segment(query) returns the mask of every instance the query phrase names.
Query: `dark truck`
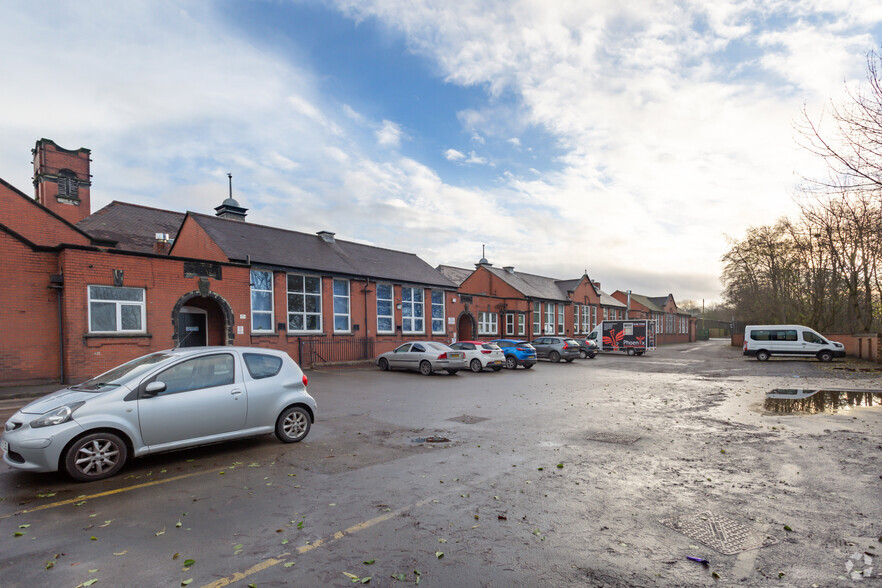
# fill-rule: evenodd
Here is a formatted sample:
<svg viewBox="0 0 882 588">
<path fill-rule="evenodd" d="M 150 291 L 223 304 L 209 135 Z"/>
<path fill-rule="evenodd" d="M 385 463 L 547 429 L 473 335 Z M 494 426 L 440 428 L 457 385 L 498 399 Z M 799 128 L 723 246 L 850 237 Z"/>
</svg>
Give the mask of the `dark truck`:
<svg viewBox="0 0 882 588">
<path fill-rule="evenodd" d="M 656 324 L 654 320 L 635 319 L 631 320 L 603 320 L 586 338 L 596 342 L 599 350 L 604 351 L 620 351 L 625 352 L 629 355 L 641 355 L 646 352 L 656 349 Z"/>
</svg>

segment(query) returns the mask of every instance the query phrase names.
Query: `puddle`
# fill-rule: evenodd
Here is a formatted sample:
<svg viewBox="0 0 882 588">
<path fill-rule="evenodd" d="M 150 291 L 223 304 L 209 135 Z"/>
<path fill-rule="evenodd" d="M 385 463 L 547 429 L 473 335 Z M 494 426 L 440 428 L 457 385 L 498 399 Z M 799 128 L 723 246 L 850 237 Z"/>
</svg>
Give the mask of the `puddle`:
<svg viewBox="0 0 882 588">
<path fill-rule="evenodd" d="M 800 389 L 775 389 L 767 393 L 763 408 L 768 412 L 788 414 L 792 413 L 813 414 L 821 413 L 828 414 L 834 414 L 847 411 L 857 407 L 867 407 L 882 406 L 882 391 L 852 390 L 822 390 Z"/>
</svg>

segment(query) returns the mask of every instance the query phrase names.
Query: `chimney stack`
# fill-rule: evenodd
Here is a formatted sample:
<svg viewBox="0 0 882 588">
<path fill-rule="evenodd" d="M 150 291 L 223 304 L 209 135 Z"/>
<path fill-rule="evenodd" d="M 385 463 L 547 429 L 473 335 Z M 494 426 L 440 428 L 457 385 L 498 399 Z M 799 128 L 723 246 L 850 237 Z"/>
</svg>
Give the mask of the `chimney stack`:
<svg viewBox="0 0 882 588">
<path fill-rule="evenodd" d="M 166 255 L 169 253 L 171 245 L 171 241 L 170 237 L 168 233 L 155 233 L 154 252 L 160 254 Z"/>
<path fill-rule="evenodd" d="M 39 139 L 32 151 L 33 156 L 35 197 L 37 202 L 71 223 L 75 224 L 90 215 L 90 188 L 91 184 L 90 165 L 90 149 L 69 150 L 62 148 L 49 139 Z"/>
</svg>

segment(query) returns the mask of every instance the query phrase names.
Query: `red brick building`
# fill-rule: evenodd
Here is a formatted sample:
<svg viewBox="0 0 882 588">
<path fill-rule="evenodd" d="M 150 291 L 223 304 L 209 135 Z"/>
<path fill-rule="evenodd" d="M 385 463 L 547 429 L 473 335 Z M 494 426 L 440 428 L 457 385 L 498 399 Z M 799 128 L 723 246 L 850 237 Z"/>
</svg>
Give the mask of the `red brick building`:
<svg viewBox="0 0 882 588">
<path fill-rule="evenodd" d="M 681 312 L 678 308 L 672 294 L 660 297 L 653 297 L 617 290 L 612 296 L 626 305 L 630 304 L 628 318 L 656 320 L 657 326 L 657 341 L 659 345 L 671 343 L 691 342 L 696 341 L 696 320 L 689 313 Z"/>
<path fill-rule="evenodd" d="M 455 333 L 447 318 L 460 314 L 455 284 L 413 254 L 339 240 L 327 230 L 313 235 L 245 222 L 247 210 L 230 197 L 216 209 L 217 215 L 175 212 L 116 202 L 90 215 L 89 150 L 69 151 L 43 138 L 34 149 L 36 199 L 0 179 L 0 322 L 4 327 L 0 335 L 1 385 L 54 381 L 77 382 L 139 355 L 179 345 L 255 345 L 283 349 L 303 364 L 370 358 L 406 340 L 425 339 L 449 340 Z"/>
</svg>

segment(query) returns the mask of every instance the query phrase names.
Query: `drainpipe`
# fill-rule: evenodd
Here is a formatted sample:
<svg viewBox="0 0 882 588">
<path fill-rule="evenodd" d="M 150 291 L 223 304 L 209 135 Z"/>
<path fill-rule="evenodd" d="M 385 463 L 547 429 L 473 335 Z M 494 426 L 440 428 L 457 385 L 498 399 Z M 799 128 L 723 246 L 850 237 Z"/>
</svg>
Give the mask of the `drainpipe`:
<svg viewBox="0 0 882 588">
<path fill-rule="evenodd" d="M 66 376 L 64 368 L 64 335 L 62 310 L 63 284 L 63 274 L 52 274 L 50 277 L 50 283 L 49 288 L 56 290 L 57 294 L 58 327 L 59 331 L 59 349 L 60 383 L 64 384 Z"/>
<path fill-rule="evenodd" d="M 626 314 L 625 318 L 626 320 L 630 320 L 631 298 L 631 290 L 627 290 L 627 299 Z"/>
</svg>

